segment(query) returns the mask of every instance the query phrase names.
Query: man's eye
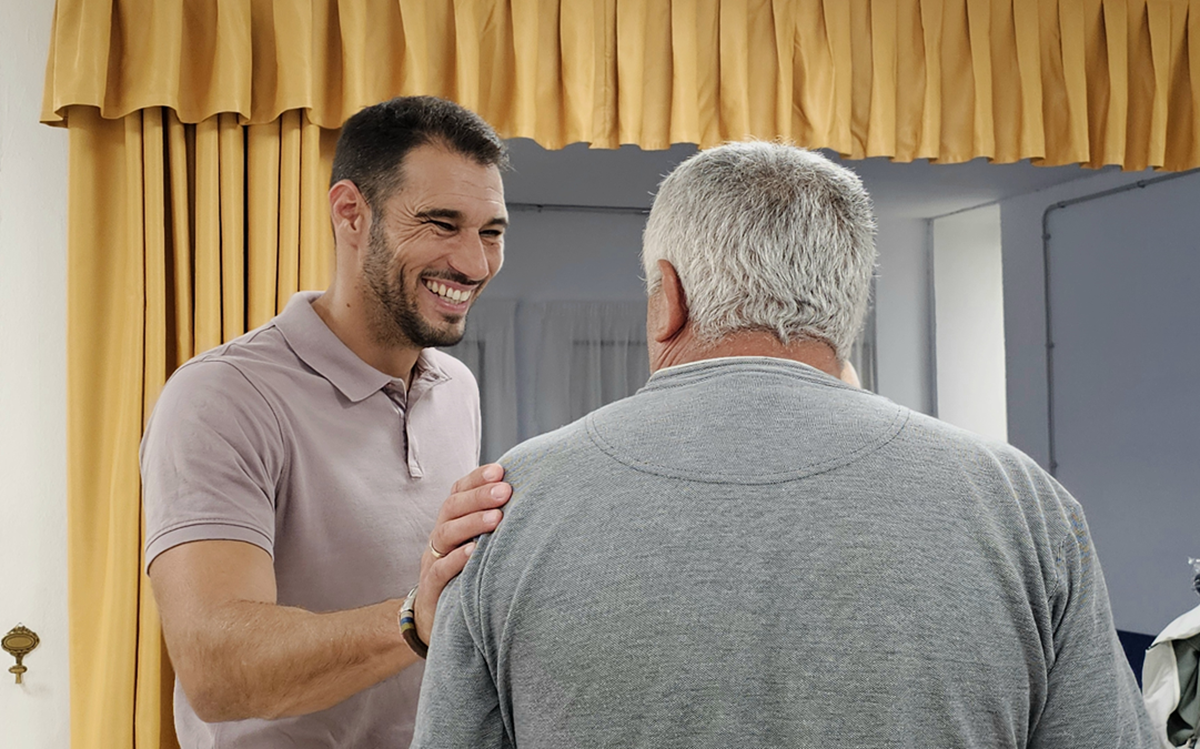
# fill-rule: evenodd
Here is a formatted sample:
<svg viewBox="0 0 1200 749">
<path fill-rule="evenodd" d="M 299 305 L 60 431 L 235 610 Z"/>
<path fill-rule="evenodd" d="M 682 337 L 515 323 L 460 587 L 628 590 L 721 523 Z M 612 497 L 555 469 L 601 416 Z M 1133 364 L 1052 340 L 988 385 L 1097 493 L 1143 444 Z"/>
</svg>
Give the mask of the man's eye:
<svg viewBox="0 0 1200 749">
<path fill-rule="evenodd" d="M 483 236 L 491 238 L 498 238 L 503 236 L 503 232 L 500 230 L 491 229 L 493 230 L 483 230 L 479 233 Z"/>
<path fill-rule="evenodd" d="M 430 220 L 428 223 L 432 224 L 439 229 L 445 231 L 454 231 L 456 227 L 452 224 L 440 221 Z"/>
</svg>

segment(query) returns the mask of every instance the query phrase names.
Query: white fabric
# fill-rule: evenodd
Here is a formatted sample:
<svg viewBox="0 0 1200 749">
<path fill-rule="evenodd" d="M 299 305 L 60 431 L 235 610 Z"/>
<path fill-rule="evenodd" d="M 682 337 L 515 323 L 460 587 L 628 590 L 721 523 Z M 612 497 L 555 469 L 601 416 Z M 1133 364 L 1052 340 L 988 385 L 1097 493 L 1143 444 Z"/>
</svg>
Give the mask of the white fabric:
<svg viewBox="0 0 1200 749">
<path fill-rule="evenodd" d="M 1178 705 L 1181 698 L 1179 678 L 1172 642 L 1176 640 L 1184 640 L 1200 634 L 1200 605 L 1171 622 L 1154 641 L 1146 655 L 1143 666 L 1143 696 L 1156 736 L 1163 749 L 1175 749 L 1167 737 L 1167 720 Z"/>
<path fill-rule="evenodd" d="M 465 363 L 476 378 L 479 388 L 482 419 L 481 462 L 493 461 L 520 441 L 518 433 L 518 411 L 515 326 L 517 302 L 512 300 L 484 298 L 474 303 L 468 317 L 464 336 L 458 345 L 441 349 Z"/>
<path fill-rule="evenodd" d="M 645 334 L 646 306 L 644 301 L 630 302 L 545 302 L 521 305 L 518 314 L 518 328 L 528 339 L 520 355 L 528 370 L 522 372 L 521 437 L 525 439 L 563 426 L 606 404 L 632 394 L 644 385 L 650 374 Z"/>
</svg>

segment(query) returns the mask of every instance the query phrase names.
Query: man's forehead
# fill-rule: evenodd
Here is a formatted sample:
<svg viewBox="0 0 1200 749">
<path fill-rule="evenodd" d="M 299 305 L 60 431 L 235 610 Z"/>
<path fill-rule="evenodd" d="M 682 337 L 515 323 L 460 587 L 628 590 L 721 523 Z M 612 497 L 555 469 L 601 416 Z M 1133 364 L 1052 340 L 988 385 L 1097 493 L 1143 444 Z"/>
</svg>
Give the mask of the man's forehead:
<svg viewBox="0 0 1200 749">
<path fill-rule="evenodd" d="M 402 183 L 415 180 L 437 183 L 452 184 L 456 182 L 476 183 L 483 185 L 494 185 L 502 189 L 502 180 L 499 168 L 495 165 L 480 162 L 471 156 L 458 152 L 437 144 L 424 144 L 413 149 L 407 153 L 400 165 Z"/>
<path fill-rule="evenodd" d="M 440 147 L 427 145 L 414 149 L 405 159 L 399 187 L 389 199 L 390 204 L 401 206 L 406 213 L 422 212 L 428 215 L 438 215 L 448 218 L 457 212 L 459 218 L 475 218 L 481 221 L 506 220 L 507 214 L 504 205 L 503 184 L 498 167 L 480 164 L 469 157 Z"/>
</svg>

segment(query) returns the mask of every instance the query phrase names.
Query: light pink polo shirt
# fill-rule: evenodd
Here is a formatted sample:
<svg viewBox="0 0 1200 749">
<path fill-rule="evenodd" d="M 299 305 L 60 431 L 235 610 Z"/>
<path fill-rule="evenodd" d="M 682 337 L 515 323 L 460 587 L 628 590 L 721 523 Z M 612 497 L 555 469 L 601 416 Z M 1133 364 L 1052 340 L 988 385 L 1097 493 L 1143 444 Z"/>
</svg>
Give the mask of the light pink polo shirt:
<svg viewBox="0 0 1200 749">
<path fill-rule="evenodd" d="M 455 481 L 478 465 L 480 438 L 479 395 L 473 376 L 457 359 L 430 348 L 422 352 L 411 387 L 364 363 L 333 334 L 310 306 L 319 291 L 294 295 L 284 312 L 266 325 L 184 364 L 167 382 L 142 440 L 141 459 L 146 520 L 146 565 L 166 549 L 191 541 L 214 539 L 245 541 L 263 548 L 274 557 L 279 603 L 318 612 L 348 609 L 403 596 L 418 580 L 419 561 L 440 506 Z M 176 726 L 183 747 L 258 747 L 407 746 L 410 740 L 422 669 L 417 665 L 325 711 L 295 718 L 206 724 L 198 719 L 176 683 L 175 698 Z"/>
</svg>

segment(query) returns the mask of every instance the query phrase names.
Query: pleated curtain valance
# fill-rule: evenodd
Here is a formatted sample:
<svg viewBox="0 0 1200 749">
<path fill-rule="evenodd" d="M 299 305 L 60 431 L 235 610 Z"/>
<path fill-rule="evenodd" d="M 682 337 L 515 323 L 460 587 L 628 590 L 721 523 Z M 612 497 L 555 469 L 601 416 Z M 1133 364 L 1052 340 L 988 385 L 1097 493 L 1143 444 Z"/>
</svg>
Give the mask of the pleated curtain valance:
<svg viewBox="0 0 1200 749">
<path fill-rule="evenodd" d="M 982 156 L 1002 163 L 1028 158 L 1044 163 L 1118 164 L 1130 170 L 1153 166 L 1176 170 L 1200 166 L 1200 0 L 342 0 L 58 0 L 42 118 L 47 123 L 69 122 L 72 106 L 96 107 L 106 119 L 157 106 L 169 107 L 187 124 L 221 113 L 236 113 L 244 124 L 271 122 L 288 110 L 305 110 L 308 121 L 331 130 L 363 106 L 400 94 L 442 95 L 477 111 L 505 136 L 532 138 L 550 149 L 581 140 L 606 149 L 627 143 L 658 150 L 680 141 L 709 146 L 727 139 L 782 137 L 810 147 L 828 147 L 851 157 L 881 156 L 959 162 Z"/>
</svg>

